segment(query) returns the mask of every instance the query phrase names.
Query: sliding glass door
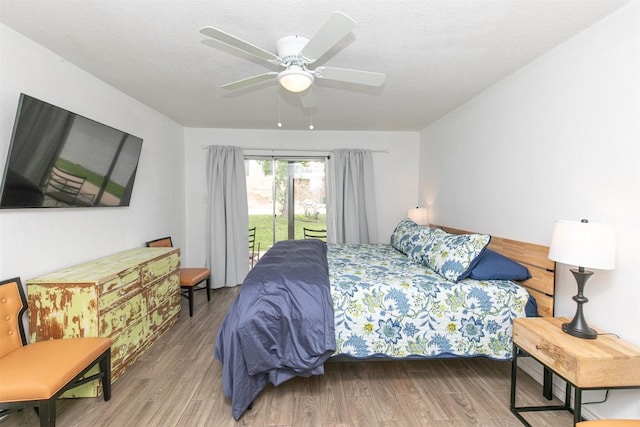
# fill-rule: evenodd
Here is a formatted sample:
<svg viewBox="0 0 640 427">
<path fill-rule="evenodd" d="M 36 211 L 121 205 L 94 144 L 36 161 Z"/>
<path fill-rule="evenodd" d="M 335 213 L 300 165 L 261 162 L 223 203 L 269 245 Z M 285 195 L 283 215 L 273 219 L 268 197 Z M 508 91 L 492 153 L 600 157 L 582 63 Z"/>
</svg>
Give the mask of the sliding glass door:
<svg viewBox="0 0 640 427">
<path fill-rule="evenodd" d="M 326 230 L 326 193 L 325 158 L 311 158 L 263 157 L 247 156 L 245 162 L 247 177 L 247 192 L 249 211 L 249 228 L 256 227 L 256 246 L 259 242 L 261 252 L 265 251 L 277 241 L 303 238 L 303 227 Z"/>
</svg>

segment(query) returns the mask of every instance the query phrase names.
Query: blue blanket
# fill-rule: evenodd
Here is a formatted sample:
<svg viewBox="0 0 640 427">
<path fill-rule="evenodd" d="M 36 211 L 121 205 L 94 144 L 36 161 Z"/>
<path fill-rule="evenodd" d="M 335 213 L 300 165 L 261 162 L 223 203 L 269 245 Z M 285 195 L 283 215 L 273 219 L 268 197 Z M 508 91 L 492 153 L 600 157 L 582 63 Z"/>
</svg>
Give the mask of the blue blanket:
<svg viewBox="0 0 640 427">
<path fill-rule="evenodd" d="M 239 294 L 227 313 L 219 330 L 215 347 L 215 356 L 222 364 L 223 393 L 232 401 L 233 416 L 237 421 L 269 381 L 276 386 L 296 376 L 320 375 L 324 373 L 323 363 L 332 355 L 336 348 L 334 325 L 334 314 L 329 281 L 326 244 L 318 240 L 291 240 L 276 243 L 262 258 L 246 277 Z"/>
</svg>

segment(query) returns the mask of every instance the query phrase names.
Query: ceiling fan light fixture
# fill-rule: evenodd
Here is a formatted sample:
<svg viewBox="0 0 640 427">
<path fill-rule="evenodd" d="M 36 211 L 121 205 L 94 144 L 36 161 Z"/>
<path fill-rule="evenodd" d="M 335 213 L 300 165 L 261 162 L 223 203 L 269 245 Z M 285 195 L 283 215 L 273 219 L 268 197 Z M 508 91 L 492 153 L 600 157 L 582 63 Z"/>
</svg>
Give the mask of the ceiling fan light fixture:
<svg viewBox="0 0 640 427">
<path fill-rule="evenodd" d="M 295 93 L 302 92 L 309 88 L 315 79 L 312 74 L 301 67 L 293 65 L 287 69 L 278 74 L 278 82 L 287 90 Z"/>
</svg>

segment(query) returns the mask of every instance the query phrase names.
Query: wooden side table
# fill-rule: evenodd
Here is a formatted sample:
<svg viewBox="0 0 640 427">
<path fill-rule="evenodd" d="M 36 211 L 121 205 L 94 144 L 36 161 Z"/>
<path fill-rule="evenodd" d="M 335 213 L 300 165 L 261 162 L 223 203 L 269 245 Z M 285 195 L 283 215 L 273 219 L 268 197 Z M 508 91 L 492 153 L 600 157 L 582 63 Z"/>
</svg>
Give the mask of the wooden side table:
<svg viewBox="0 0 640 427">
<path fill-rule="evenodd" d="M 539 318 L 518 318 L 514 320 L 513 331 L 513 357 L 511 377 L 511 397 L 510 410 L 526 427 L 531 425 L 522 417 L 521 412 L 556 410 L 571 410 L 571 389 L 574 389 L 574 403 L 573 407 L 574 425 L 581 420 L 582 390 L 629 388 L 640 388 L 640 348 L 630 344 L 613 335 L 599 335 L 597 339 L 582 339 L 564 333 L 561 328 L 562 323 L 570 322 L 570 318 L 537 317 Z M 531 356 L 551 371 L 566 381 L 565 405 L 527 407 L 516 407 L 517 359 L 524 356 Z"/>
</svg>

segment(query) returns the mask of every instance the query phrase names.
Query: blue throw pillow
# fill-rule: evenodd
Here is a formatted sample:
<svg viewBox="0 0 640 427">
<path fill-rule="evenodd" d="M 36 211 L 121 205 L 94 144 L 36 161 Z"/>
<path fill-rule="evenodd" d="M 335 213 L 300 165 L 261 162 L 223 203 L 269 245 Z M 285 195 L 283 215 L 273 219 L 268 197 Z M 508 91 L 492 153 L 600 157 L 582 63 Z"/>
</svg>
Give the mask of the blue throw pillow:
<svg viewBox="0 0 640 427">
<path fill-rule="evenodd" d="M 530 273 L 526 267 L 494 251 L 487 248 L 471 271 L 469 277 L 478 280 L 525 280 L 531 277 Z"/>
</svg>

